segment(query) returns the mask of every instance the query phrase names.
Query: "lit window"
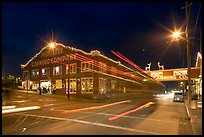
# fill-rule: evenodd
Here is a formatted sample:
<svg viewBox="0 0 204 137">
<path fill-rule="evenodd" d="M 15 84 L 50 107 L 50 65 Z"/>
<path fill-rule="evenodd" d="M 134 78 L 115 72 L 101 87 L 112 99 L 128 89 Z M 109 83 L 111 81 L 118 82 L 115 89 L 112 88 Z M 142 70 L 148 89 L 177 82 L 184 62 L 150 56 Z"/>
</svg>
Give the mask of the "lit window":
<svg viewBox="0 0 204 137">
<path fill-rule="evenodd" d="M 50 69 L 48 68 L 42 68 L 42 77 L 45 77 L 50 75 Z"/>
<path fill-rule="evenodd" d="M 35 71 L 33 69 L 32 71 L 32 77 L 36 76 L 35 75 Z"/>
<path fill-rule="evenodd" d="M 68 65 L 66 67 L 66 74 L 68 74 L 68 69 L 70 72 L 71 73 L 76 73 L 77 69 L 77 67 L 76 63 L 72 63 L 74 64 L 70 64 L 70 71 Z"/>
<path fill-rule="evenodd" d="M 33 89 L 37 89 L 39 86 L 39 82 L 37 81 L 33 81 L 31 84 L 30 88 Z"/>
<path fill-rule="evenodd" d="M 53 75 L 61 75 L 62 73 L 62 66 L 56 66 L 58 67 L 54 67 L 53 70 Z"/>
<path fill-rule="evenodd" d="M 70 93 L 72 94 L 76 94 L 76 79 L 70 79 Z M 67 82 L 66 83 L 66 87 L 68 87 L 68 79 L 66 80 Z"/>
<path fill-rule="evenodd" d="M 36 70 L 32 70 L 32 77 L 38 77 L 39 75 L 39 70 L 37 68 Z"/>
<path fill-rule="evenodd" d="M 42 69 L 42 74 L 46 73 L 45 72 L 45 69 Z"/>
<path fill-rule="evenodd" d="M 56 89 L 62 89 L 62 80 L 56 80 Z"/>
<path fill-rule="evenodd" d="M 56 74 L 59 74 L 59 67 L 56 67 Z"/>
<path fill-rule="evenodd" d="M 107 80 L 104 78 L 99 78 L 99 93 L 101 94 L 105 94 L 107 91 Z"/>
<path fill-rule="evenodd" d="M 82 88 L 81 93 L 93 93 L 93 78 L 91 77 L 87 77 L 89 78 L 81 78 L 81 84 Z"/>
<path fill-rule="evenodd" d="M 116 81 L 115 80 L 111 80 L 111 88 L 112 90 L 116 89 Z"/>
<path fill-rule="evenodd" d="M 82 72 L 89 71 L 93 69 L 93 67 L 92 63 L 93 65 L 92 61 L 88 61 L 90 62 L 83 62 L 81 63 L 81 67 L 82 71 L 81 69 Z"/>
</svg>

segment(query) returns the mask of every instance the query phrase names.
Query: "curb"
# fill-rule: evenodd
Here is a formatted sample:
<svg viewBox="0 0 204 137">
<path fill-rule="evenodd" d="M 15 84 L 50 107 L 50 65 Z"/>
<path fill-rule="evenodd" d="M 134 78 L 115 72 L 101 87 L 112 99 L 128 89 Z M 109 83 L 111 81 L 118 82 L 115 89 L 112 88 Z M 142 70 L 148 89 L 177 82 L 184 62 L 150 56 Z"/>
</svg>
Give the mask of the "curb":
<svg viewBox="0 0 204 137">
<path fill-rule="evenodd" d="M 189 110 L 188 106 L 185 104 L 186 109 L 188 117 L 189 118 L 192 129 L 194 135 L 196 135 L 196 132 L 194 128 L 194 123 L 195 121 L 193 116 Z"/>
<path fill-rule="evenodd" d="M 185 105 L 188 117 L 188 118 L 191 122 L 191 115 L 188 108 L 186 104 Z"/>
</svg>

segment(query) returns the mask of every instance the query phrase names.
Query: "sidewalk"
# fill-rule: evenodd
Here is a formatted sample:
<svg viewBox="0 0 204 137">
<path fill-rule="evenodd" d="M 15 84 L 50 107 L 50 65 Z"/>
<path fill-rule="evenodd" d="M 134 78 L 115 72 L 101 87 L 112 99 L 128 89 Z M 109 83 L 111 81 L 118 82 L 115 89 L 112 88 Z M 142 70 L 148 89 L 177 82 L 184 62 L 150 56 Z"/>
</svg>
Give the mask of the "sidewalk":
<svg viewBox="0 0 204 137">
<path fill-rule="evenodd" d="M 197 135 L 202 135 L 202 101 L 202 97 L 198 100 L 197 101 L 197 102 L 201 102 L 201 103 L 197 103 L 197 108 L 195 109 L 193 109 L 189 106 L 191 105 L 187 103 L 187 99 L 185 99 L 185 103 L 188 116 L 190 119 L 190 120 L 194 134 Z"/>
<path fill-rule="evenodd" d="M 35 91 L 25 90 L 12 90 L 18 93 L 24 93 L 22 94 L 16 94 L 10 95 L 9 99 L 4 101 L 4 103 L 2 100 L 2 106 L 16 106 L 16 108 L 26 107 L 33 106 L 39 106 L 43 107 L 51 105 L 49 106 L 51 106 L 57 102 L 56 106 L 57 105 L 62 104 L 68 104 L 66 108 L 67 110 L 78 109 L 89 107 L 94 107 L 100 105 L 104 105 L 108 103 L 99 103 L 92 101 L 89 100 L 91 99 L 76 98 L 78 97 L 71 96 L 68 100 L 68 95 L 51 94 L 47 93 L 39 95 L 39 93 Z M 26 95 L 28 92 L 28 98 L 30 99 L 26 99 Z M 31 95 L 35 95 L 33 96 L 31 98 Z M 21 99 L 20 100 L 20 101 L 17 100 Z"/>
<path fill-rule="evenodd" d="M 30 90 L 26 91 L 28 90 L 19 89 L 15 89 L 13 90 L 20 93 L 21 91 L 22 93 L 27 94 L 27 92 L 29 97 L 29 94 L 34 94 L 40 97 L 41 95 L 41 97 L 45 96 L 43 97 L 50 97 L 55 98 L 61 100 L 66 100 L 70 102 L 70 103 L 72 102 L 74 102 L 72 103 L 77 102 L 77 104 L 81 103 L 82 104 L 88 104 L 86 103 L 96 105 L 103 104 L 112 103 L 114 102 L 99 102 L 96 100 L 95 100 L 88 98 L 79 98 L 71 94 L 69 99 L 67 94 L 55 94 L 43 93 L 40 95 L 39 92 Z M 5 105 L 5 103 L 2 103 L 2 105 Z M 8 103 L 8 100 L 7 101 Z"/>
<path fill-rule="evenodd" d="M 68 95 L 67 94 L 65 95 L 66 94 L 59 95 L 61 94 L 56 94 L 42 93 L 41 96 L 47 96 L 60 98 L 64 99 L 68 99 Z M 15 90 L 18 91 L 26 93 L 28 92 L 28 94 L 38 94 L 39 96 L 39 92 L 35 91 L 27 90 L 29 91 L 25 90 Z M 80 101 L 78 100 L 82 101 L 85 101 L 89 99 L 87 99 L 77 98 L 73 96 L 72 95 L 69 99 L 71 102 L 71 100 L 74 101 Z"/>
</svg>

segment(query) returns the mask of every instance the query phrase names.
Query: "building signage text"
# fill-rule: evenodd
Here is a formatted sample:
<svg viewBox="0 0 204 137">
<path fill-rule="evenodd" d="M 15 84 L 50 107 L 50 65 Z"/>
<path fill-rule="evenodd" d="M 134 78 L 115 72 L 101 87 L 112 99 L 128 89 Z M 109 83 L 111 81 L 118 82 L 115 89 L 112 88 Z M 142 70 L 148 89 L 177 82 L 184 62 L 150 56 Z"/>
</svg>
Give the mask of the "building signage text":
<svg viewBox="0 0 204 137">
<path fill-rule="evenodd" d="M 164 76 L 163 73 L 163 71 L 152 71 L 151 73 L 151 77 L 152 77 L 157 80 L 163 81 L 168 80 L 186 80 L 188 78 L 187 75 L 187 70 L 174 70 L 172 74 L 174 75 L 168 75 Z"/>
<path fill-rule="evenodd" d="M 52 63 L 57 63 L 58 62 L 63 63 L 69 60 L 74 60 L 75 59 L 75 55 L 71 54 L 70 57 L 65 55 L 51 58 L 49 59 L 39 60 L 41 61 L 36 61 L 32 62 L 31 66 L 33 67 L 45 65 L 49 65 L 50 63 L 54 64 Z"/>
<path fill-rule="evenodd" d="M 49 57 L 55 55 L 62 54 L 63 50 L 62 48 L 55 48 L 57 49 L 50 50 L 46 50 L 41 53 L 41 58 Z"/>
</svg>

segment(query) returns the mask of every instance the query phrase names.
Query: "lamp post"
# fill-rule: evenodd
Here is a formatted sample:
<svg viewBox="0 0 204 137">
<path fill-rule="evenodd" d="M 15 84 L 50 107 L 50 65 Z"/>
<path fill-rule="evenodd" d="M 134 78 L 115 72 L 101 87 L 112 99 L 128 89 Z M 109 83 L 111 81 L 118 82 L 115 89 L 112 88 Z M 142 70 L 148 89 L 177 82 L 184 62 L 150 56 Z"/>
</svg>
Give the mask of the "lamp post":
<svg viewBox="0 0 204 137">
<path fill-rule="evenodd" d="M 188 72 L 187 70 L 188 78 L 188 103 L 190 103 L 191 95 L 191 55 L 189 41 L 188 25 L 189 19 L 189 8 L 190 4 L 189 6 L 187 1 L 186 3 L 186 7 L 185 5 L 186 11 L 186 23 L 185 38 L 185 42 L 187 43 L 185 43 L 187 50 L 187 58 Z M 172 36 L 174 39 L 178 39 L 180 37 L 181 33 L 178 31 L 174 31 L 176 32 L 173 32 Z"/>
<path fill-rule="evenodd" d="M 189 6 L 187 2 L 186 3 L 186 30 L 185 34 L 186 38 L 185 37 L 186 40 L 187 54 L 188 70 L 188 103 L 190 103 L 191 93 L 191 59 L 190 48 L 189 41 L 188 26 L 189 16 L 189 12 L 188 8 Z"/>
<path fill-rule="evenodd" d="M 56 44 L 53 39 L 52 37 L 52 40 L 49 44 L 50 47 L 53 53 L 55 46 L 55 44 Z M 52 82 L 52 80 L 49 76 L 48 80 L 50 81 L 51 85 L 50 93 L 51 95 L 53 91 L 51 90 L 55 89 L 51 87 L 53 87 Z"/>
</svg>

